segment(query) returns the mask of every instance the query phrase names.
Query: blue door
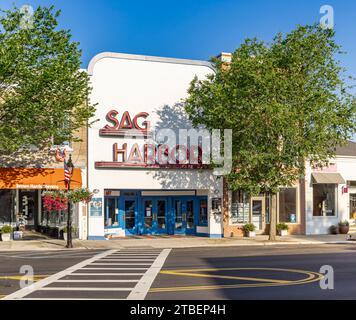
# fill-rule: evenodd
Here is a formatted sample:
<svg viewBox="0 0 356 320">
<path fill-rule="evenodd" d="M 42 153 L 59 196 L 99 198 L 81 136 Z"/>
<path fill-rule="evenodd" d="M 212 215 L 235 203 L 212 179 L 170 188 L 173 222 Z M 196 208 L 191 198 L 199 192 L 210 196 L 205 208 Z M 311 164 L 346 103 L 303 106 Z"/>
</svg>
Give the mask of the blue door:
<svg viewBox="0 0 356 320">
<path fill-rule="evenodd" d="M 167 200 L 165 199 L 156 199 L 155 202 L 155 210 L 154 219 L 155 233 L 162 234 L 167 233 L 167 220 L 168 216 L 167 211 Z"/>
<path fill-rule="evenodd" d="M 145 234 L 162 234 L 167 233 L 168 215 L 167 200 L 164 198 L 152 198 L 154 197 L 148 198 L 146 197 L 142 199 L 143 206 L 143 225 L 144 227 L 142 233 Z"/>
<path fill-rule="evenodd" d="M 143 203 L 143 207 L 142 205 L 143 211 L 143 227 L 142 234 L 154 234 L 155 232 L 155 228 L 154 213 L 154 200 L 151 198 L 144 198 L 142 199 Z"/>
<path fill-rule="evenodd" d="M 173 200 L 173 205 L 174 225 L 175 223 L 174 230 L 174 234 L 195 234 L 196 218 L 196 209 L 195 200 L 192 198 L 180 197 L 178 198 L 174 197 Z"/>
<path fill-rule="evenodd" d="M 123 201 L 124 220 L 125 228 L 126 232 L 129 234 L 137 234 L 137 214 L 138 216 L 137 207 L 137 202 L 135 198 L 125 198 Z"/>
</svg>

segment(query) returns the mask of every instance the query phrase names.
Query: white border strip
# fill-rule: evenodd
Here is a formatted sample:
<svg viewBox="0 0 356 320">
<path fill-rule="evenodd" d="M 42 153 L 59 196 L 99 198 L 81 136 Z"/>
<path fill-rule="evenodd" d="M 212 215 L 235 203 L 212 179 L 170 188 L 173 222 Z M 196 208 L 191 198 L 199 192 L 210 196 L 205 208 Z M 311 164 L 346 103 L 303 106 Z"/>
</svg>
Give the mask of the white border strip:
<svg viewBox="0 0 356 320">
<path fill-rule="evenodd" d="M 39 290 L 51 283 L 57 280 L 70 274 L 75 271 L 84 267 L 92 262 L 111 254 L 118 250 L 109 250 L 102 253 L 96 255 L 92 257 L 62 271 L 37 282 L 25 288 L 19 290 L 3 298 L 2 300 L 15 300 L 23 298 L 37 290 Z"/>
<path fill-rule="evenodd" d="M 171 251 L 171 249 L 164 249 L 159 255 L 152 265 L 147 271 L 137 284 L 133 290 L 131 292 L 127 298 L 127 300 L 144 300 L 149 290 L 158 274 L 163 266 L 166 259 Z"/>
</svg>

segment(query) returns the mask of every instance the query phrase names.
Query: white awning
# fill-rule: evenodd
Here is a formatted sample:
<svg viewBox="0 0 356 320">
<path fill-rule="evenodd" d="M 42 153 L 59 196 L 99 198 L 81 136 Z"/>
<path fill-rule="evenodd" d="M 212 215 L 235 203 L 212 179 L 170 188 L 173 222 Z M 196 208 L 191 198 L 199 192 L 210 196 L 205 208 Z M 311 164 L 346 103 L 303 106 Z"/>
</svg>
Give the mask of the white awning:
<svg viewBox="0 0 356 320">
<path fill-rule="evenodd" d="M 345 181 L 341 174 L 337 173 L 312 173 L 313 183 L 316 184 L 345 184 Z"/>
</svg>

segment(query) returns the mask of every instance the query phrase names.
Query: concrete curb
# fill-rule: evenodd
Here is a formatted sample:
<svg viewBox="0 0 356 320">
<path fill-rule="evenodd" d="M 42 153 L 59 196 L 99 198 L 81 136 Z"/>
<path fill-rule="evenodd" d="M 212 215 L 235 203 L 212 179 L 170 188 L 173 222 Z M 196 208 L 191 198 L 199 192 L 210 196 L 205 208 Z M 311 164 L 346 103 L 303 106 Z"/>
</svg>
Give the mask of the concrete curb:
<svg viewBox="0 0 356 320">
<path fill-rule="evenodd" d="M 237 243 L 230 242 L 220 243 L 197 243 L 195 244 L 173 243 L 169 241 L 158 244 L 145 242 L 145 245 L 155 248 L 164 249 L 168 248 L 179 249 L 206 247 L 214 248 L 223 247 L 243 247 L 266 246 L 280 246 L 303 245 L 338 245 L 336 244 L 344 245 L 348 244 L 352 245 L 356 245 L 356 241 L 344 241 L 340 240 L 334 241 L 286 241 L 280 242 L 276 241 L 270 242 L 266 241 L 246 242 L 241 240 Z M 65 244 L 57 243 L 46 241 L 46 243 L 57 247 L 56 248 L 44 247 L 40 247 L 42 242 L 30 244 L 28 243 L 22 247 L 14 248 L 1 248 L 1 242 L 0 245 L 0 252 L 29 251 L 58 251 L 91 250 L 105 250 L 118 249 L 130 247 L 142 246 L 142 243 L 138 242 L 136 244 L 124 242 L 120 244 L 116 242 L 111 245 L 107 242 L 105 242 L 105 246 L 95 245 L 91 247 L 90 243 L 84 245 L 83 243 L 74 244 L 75 248 L 71 249 L 65 248 Z"/>
</svg>

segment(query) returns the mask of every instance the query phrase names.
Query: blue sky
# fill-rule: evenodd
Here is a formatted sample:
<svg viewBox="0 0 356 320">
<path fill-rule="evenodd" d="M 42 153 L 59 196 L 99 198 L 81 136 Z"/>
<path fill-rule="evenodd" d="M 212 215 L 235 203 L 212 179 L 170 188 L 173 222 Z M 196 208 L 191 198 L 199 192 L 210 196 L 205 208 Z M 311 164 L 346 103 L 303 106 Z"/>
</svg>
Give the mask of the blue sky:
<svg viewBox="0 0 356 320">
<path fill-rule="evenodd" d="M 321 16 L 319 12 L 321 6 L 327 4 L 333 6 L 335 14 L 335 27 L 337 34 L 337 40 L 349 54 L 342 57 L 342 62 L 352 75 L 356 76 L 356 0 L 350 0 L 214 0 L 138 0 L 134 1 L 126 0 L 0 0 L 0 9 L 9 8 L 14 4 L 18 6 L 29 4 L 35 7 L 39 5 L 53 5 L 62 11 L 59 26 L 71 30 L 74 40 L 79 41 L 83 50 L 83 67 L 87 67 L 91 58 L 99 52 L 108 51 L 206 60 L 222 51 L 229 52 L 234 50 L 246 38 L 255 36 L 268 41 L 278 32 L 288 32 L 298 24 L 305 24 L 318 22 Z"/>
<path fill-rule="evenodd" d="M 35 7 L 52 5 L 63 11 L 60 20 L 60 28 L 70 29 L 74 40 L 80 42 L 80 46 L 83 51 L 83 68 L 87 67 L 90 60 L 98 53 L 106 51 L 194 59 L 207 60 L 221 52 L 232 52 L 248 37 L 257 37 L 266 41 L 270 41 L 277 32 L 289 32 L 298 24 L 311 24 L 319 21 L 321 17 L 320 8 L 324 5 L 330 5 L 334 8 L 335 20 L 336 40 L 348 54 L 340 56 L 342 63 L 347 69 L 350 75 L 356 76 L 356 0 L 350 0 L 165 0 L 21 0 L 0 0 L 0 9 L 7 9 L 15 5 L 20 7 L 26 3 Z"/>
</svg>

